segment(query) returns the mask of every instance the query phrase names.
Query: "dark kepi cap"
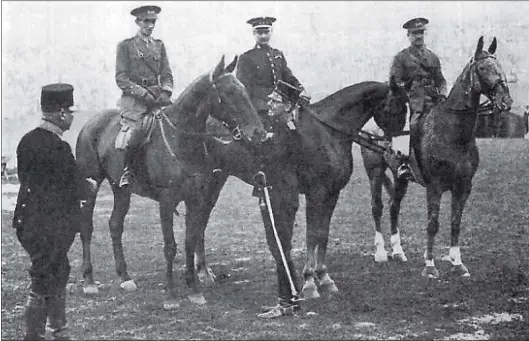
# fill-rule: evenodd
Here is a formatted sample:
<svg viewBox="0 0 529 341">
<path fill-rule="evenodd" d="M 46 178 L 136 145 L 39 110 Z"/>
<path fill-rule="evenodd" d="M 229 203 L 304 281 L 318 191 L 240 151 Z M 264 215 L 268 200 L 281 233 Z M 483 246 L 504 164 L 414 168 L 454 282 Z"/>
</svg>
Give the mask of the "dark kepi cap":
<svg viewBox="0 0 529 341">
<path fill-rule="evenodd" d="M 150 19 L 156 19 L 158 18 L 157 14 L 160 13 L 161 9 L 160 7 L 151 5 L 147 5 L 149 6 L 142 6 L 134 9 L 129 13 L 134 16 L 141 20 Z"/>
<path fill-rule="evenodd" d="M 42 87 L 41 94 L 41 108 L 42 112 L 47 113 L 54 112 L 58 112 L 62 110 L 77 111 L 77 109 L 74 105 L 73 96 L 73 91 L 74 89 L 72 85 L 63 83 L 57 83 L 53 84 L 49 84 Z"/>
<path fill-rule="evenodd" d="M 426 25 L 429 23 L 428 19 L 424 18 L 415 18 L 406 22 L 403 26 L 403 28 L 408 30 L 410 32 L 420 31 L 424 31 L 426 29 Z"/>
<path fill-rule="evenodd" d="M 253 26 L 254 29 L 261 28 L 271 28 L 274 21 L 275 23 L 276 19 L 277 18 L 271 17 L 257 17 L 248 20 L 247 23 Z"/>
</svg>

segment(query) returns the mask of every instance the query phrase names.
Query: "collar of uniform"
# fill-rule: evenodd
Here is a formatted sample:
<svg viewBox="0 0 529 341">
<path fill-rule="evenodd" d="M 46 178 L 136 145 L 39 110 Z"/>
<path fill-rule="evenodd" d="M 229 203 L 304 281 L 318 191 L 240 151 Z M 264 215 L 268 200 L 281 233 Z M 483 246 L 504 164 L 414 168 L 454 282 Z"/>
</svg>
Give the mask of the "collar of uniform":
<svg viewBox="0 0 529 341">
<path fill-rule="evenodd" d="M 152 36 L 145 37 L 140 33 L 138 32 L 136 36 L 142 41 L 147 44 L 151 44 L 153 41 L 153 40 Z"/>
<path fill-rule="evenodd" d="M 42 129 L 46 130 L 55 134 L 61 138 L 64 132 L 61 128 L 50 122 L 43 119 L 41 119 L 41 121 L 38 127 Z"/>
<path fill-rule="evenodd" d="M 256 43 L 254 48 L 257 49 L 271 49 L 270 45 L 260 45 Z"/>
<path fill-rule="evenodd" d="M 409 51 L 417 55 L 421 56 L 425 54 L 427 50 L 426 46 L 424 45 L 423 44 L 422 48 L 418 48 L 412 45 L 411 45 L 409 49 L 411 50 Z"/>
</svg>

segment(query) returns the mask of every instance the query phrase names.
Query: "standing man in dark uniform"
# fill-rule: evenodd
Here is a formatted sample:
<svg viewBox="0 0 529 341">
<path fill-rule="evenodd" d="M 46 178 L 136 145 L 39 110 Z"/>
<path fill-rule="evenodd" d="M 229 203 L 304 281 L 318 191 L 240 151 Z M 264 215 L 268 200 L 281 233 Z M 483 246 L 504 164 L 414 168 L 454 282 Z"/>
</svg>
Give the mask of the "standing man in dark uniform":
<svg viewBox="0 0 529 341">
<path fill-rule="evenodd" d="M 130 167 L 133 150 L 141 142 L 141 132 L 143 117 L 155 107 L 169 105 L 173 87 L 173 76 L 168 60 L 165 45 L 161 40 L 152 38 L 152 33 L 154 29 L 158 15 L 161 10 L 159 6 L 142 6 L 131 11 L 132 15 L 136 17 L 135 21 L 139 28 L 139 32 L 133 37 L 119 43 L 117 48 L 115 80 L 118 86 L 123 92 L 118 105 L 121 116 L 123 129 L 120 133 L 124 134 L 123 146 L 118 147 L 121 151 L 116 161 L 120 165 L 119 169 L 123 169 L 123 173 L 119 175 L 113 175 L 114 179 L 119 179 L 119 186 L 124 187 L 130 185 L 134 179 Z"/>
<path fill-rule="evenodd" d="M 417 134 L 419 118 L 425 113 L 429 112 L 437 101 L 446 99 L 447 89 L 446 81 L 443 75 L 439 59 L 435 53 L 426 48 L 424 41 L 425 32 L 429 21 L 424 18 L 415 18 L 406 22 L 402 27 L 408 31 L 407 35 L 410 42 L 410 46 L 400 52 L 394 57 L 390 72 L 390 80 L 392 76 L 398 84 L 405 89 L 409 96 L 410 116 L 410 156 L 417 141 Z M 411 170 L 408 164 L 404 163 L 398 168 L 398 177 L 411 177 Z"/>
<path fill-rule="evenodd" d="M 300 81 L 294 76 L 287 64 L 284 54 L 279 50 L 271 47 L 269 44 L 272 34 L 272 24 L 277 20 L 272 17 L 257 17 L 247 21 L 253 28 L 253 32 L 256 42 L 255 46 L 240 56 L 237 65 L 237 77 L 245 86 L 251 100 L 257 112 L 266 117 L 269 109 L 270 96 L 278 84 L 279 79 L 303 91 L 304 88 Z M 295 102 L 300 93 L 292 90 L 291 88 L 281 88 L 281 92 L 286 95 L 285 101 Z"/>
<path fill-rule="evenodd" d="M 39 126 L 25 135 L 21 140 L 17 148 L 17 162 L 20 187 L 13 219 L 13 226 L 16 230 L 17 238 L 30 257 L 31 265 L 29 272 L 31 279 L 30 291 L 26 305 L 25 316 L 26 329 L 25 340 L 43 339 L 48 317 L 48 326 L 56 336 L 66 327 L 66 315 L 65 311 L 66 287 L 70 272 L 70 267 L 67 255 L 79 228 L 81 198 L 85 196 L 83 183 L 77 171 L 75 160 L 69 144 L 61 139 L 63 132 L 69 129 L 73 120 L 73 87 L 68 84 L 52 84 L 42 87 L 41 98 L 42 121 Z"/>
</svg>

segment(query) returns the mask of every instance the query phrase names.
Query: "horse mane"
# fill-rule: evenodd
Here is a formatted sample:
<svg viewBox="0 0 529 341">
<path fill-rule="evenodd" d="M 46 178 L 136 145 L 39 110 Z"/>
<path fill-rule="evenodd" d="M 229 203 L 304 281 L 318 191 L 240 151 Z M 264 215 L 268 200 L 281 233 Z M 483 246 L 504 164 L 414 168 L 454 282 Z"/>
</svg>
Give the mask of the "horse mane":
<svg viewBox="0 0 529 341">
<path fill-rule="evenodd" d="M 166 108 L 165 112 L 173 124 L 185 124 L 195 119 L 197 115 L 197 108 L 201 101 L 203 101 L 204 97 L 211 87 L 208 72 L 198 77 L 182 91 L 175 101 L 170 106 Z"/>
<path fill-rule="evenodd" d="M 334 112 L 338 112 L 347 107 L 351 107 L 366 99 L 366 95 L 380 94 L 381 89 L 384 93 L 383 96 L 387 95 L 387 86 L 381 87 L 382 83 L 374 81 L 366 81 L 358 83 L 346 87 L 312 104 L 311 108 L 318 112 L 325 108 L 326 111 Z"/>
</svg>

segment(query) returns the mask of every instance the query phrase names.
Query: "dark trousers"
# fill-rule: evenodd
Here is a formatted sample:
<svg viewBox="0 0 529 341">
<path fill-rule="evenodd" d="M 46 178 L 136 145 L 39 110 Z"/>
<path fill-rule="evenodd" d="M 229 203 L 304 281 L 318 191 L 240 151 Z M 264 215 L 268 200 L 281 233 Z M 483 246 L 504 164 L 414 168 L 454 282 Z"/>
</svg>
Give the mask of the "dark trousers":
<svg viewBox="0 0 529 341">
<path fill-rule="evenodd" d="M 71 269 L 67 255 L 69 250 L 75 239 L 75 230 L 66 219 L 59 219 L 53 227 L 51 223 L 47 224 L 26 224 L 17 230 L 17 237 L 23 247 L 30 256 L 31 264 L 29 271 L 31 282 L 31 291 L 37 295 L 48 296 L 52 296 L 60 294 L 66 287 Z"/>
</svg>

